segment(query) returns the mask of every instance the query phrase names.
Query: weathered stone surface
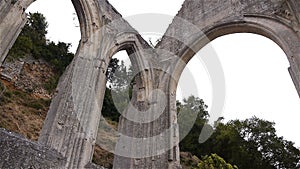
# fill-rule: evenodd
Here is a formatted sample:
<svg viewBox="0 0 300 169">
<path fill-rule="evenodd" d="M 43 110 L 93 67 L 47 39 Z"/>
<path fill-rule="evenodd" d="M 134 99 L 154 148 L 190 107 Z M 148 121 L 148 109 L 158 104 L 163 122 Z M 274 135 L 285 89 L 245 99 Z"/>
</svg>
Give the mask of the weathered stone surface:
<svg viewBox="0 0 300 169">
<path fill-rule="evenodd" d="M 85 168 L 86 169 L 106 169 L 104 167 L 98 166 L 92 163 L 90 163 L 86 165 Z"/>
<path fill-rule="evenodd" d="M 26 15 L 25 11 L 29 5 L 34 1 L 32 0 L 1 0 L 0 3 L 0 56 L 0 67 L 3 62 L 10 48 L 11 48 L 22 29 L 26 22 Z"/>
<path fill-rule="evenodd" d="M 55 72 L 54 68 L 50 64 L 45 61 L 41 59 L 35 59 L 29 56 L 27 57 L 15 60 L 6 60 L 2 65 L 0 68 L 0 78 L 5 80 L 11 82 L 15 88 L 16 89 L 21 90 L 25 92 L 32 92 L 32 94 L 36 97 L 46 99 L 51 99 L 52 97 L 52 93 L 46 90 L 44 86 L 53 77 Z"/>
<path fill-rule="evenodd" d="M 170 25 L 161 41 L 156 47 L 160 49 L 169 51 L 180 57 L 183 61 L 187 62 L 204 46 L 214 39 L 223 35 L 234 33 L 241 33 L 245 32 L 259 34 L 269 38 L 278 44 L 285 52 L 289 61 L 294 74 L 294 80 L 299 96 L 300 94 L 300 89 L 297 87 L 300 81 L 299 74 L 300 53 L 299 22 L 299 8 L 300 2 L 295 0 L 291 1 L 281 0 L 233 0 L 229 1 L 225 0 L 218 1 L 204 0 L 198 1 L 190 0 L 186 0 L 183 4 L 181 9 L 178 13 L 172 24 Z M 181 72 L 184 67 L 179 68 L 178 65 L 173 72 Z M 177 73 L 174 78 L 178 80 L 180 73 Z M 166 59 L 163 55 L 160 59 Z"/>
<path fill-rule="evenodd" d="M 20 61 L 16 61 L 14 62 L 8 62 L 2 65 L 0 69 L 0 74 L 1 78 L 6 80 L 9 81 L 14 81 L 16 78 L 20 73 L 23 67 L 24 63 L 25 62 Z"/>
<path fill-rule="evenodd" d="M 212 40 L 226 34 L 242 32 L 250 32 L 265 36 L 273 40 L 284 50 L 291 65 L 289 70 L 299 94 L 300 94 L 300 35 L 299 31 L 300 15 L 300 1 L 294 0 L 186 0 L 162 39 L 155 48 L 150 47 L 141 37 L 106 0 L 72 0 L 80 22 L 82 38 L 74 59 L 61 78 L 49 111 L 37 146 L 45 145 L 52 148 L 61 154 L 67 160 L 63 168 L 98 168 L 90 162 L 95 144 L 106 83 L 105 74 L 110 59 L 118 50 L 126 50 L 129 54 L 133 66 L 138 73 L 135 80 L 131 103 L 131 109 L 125 110 L 120 120 L 119 127 L 120 136 L 116 144 L 116 155 L 113 167 L 117 169 L 132 168 L 180 168 L 179 150 L 178 146 L 179 138 L 176 110 L 176 86 L 185 65 L 200 49 Z M 18 35 L 25 21 L 23 12 L 32 1 L 31 0 L 7 1 L 1 0 L 0 5 L 0 64 L 4 59 L 7 52 Z M 130 113 L 140 112 L 135 119 L 155 118 L 151 121 L 138 121 L 128 118 Z M 165 106 L 162 112 L 158 114 L 162 97 L 165 102 Z M 6 161 L 14 160 L 10 153 L 5 157 L 0 157 Z M 44 157 L 50 161 L 59 157 L 55 155 Z M 20 158 L 37 157 L 33 155 L 29 155 L 21 154 Z M 164 95 L 156 94 L 152 95 L 154 91 L 161 91 Z M 8 147 L 3 147 L 4 151 L 13 151 Z M 19 168 L 22 164 L 17 163 L 14 167 Z"/>
<path fill-rule="evenodd" d="M 36 169 L 60 169 L 64 168 L 66 162 L 66 158 L 65 158 L 55 150 L 42 146 L 38 144 L 25 139 L 18 135 L 7 131 L 3 129 L 0 129 L 0 151 L 1 149 L 0 158 L 0 168 L 3 169 L 29 168 Z"/>
</svg>

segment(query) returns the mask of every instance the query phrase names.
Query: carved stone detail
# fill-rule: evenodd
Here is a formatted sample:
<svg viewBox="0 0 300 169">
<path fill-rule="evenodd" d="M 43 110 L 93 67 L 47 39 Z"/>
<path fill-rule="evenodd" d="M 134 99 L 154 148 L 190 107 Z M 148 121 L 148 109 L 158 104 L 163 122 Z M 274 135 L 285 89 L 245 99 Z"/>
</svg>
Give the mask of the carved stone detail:
<svg viewBox="0 0 300 169">
<path fill-rule="evenodd" d="M 280 6 L 274 13 L 278 16 L 289 20 L 293 20 L 294 19 L 292 13 L 292 12 L 287 3 L 289 2 L 285 1 L 280 5 Z"/>
</svg>

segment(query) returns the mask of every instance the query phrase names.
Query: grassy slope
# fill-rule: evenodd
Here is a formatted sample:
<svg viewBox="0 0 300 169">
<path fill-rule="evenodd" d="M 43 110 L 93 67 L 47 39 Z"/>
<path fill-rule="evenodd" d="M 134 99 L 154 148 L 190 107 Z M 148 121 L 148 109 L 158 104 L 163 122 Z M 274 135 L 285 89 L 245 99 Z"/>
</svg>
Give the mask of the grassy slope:
<svg viewBox="0 0 300 169">
<path fill-rule="evenodd" d="M 47 112 L 50 104 L 50 100 L 35 97 L 30 94 L 20 90 L 16 90 L 11 84 L 5 81 L 2 81 L 6 89 L 1 97 L 0 104 L 0 127 L 5 128 L 9 130 L 20 134 L 31 140 L 37 140 L 40 131 Z"/>
<path fill-rule="evenodd" d="M 48 110 L 50 105 L 51 99 L 46 99 L 40 98 L 30 93 L 20 90 L 16 89 L 11 83 L 4 80 L 0 80 L 1 85 L 0 92 L 0 127 L 19 134 L 22 135 L 28 139 L 35 141 L 37 141 L 38 137 L 43 125 Z M 107 168 L 112 168 L 113 160 L 113 154 L 105 150 L 98 146 L 96 146 L 93 158 L 93 162 L 99 165 L 103 166 Z M 106 142 L 109 143 L 109 139 L 113 137 L 105 137 L 110 135 L 109 131 L 105 130 L 101 130 L 101 136 L 105 138 Z M 116 129 L 117 127 L 117 123 L 107 120 L 109 127 Z"/>
</svg>

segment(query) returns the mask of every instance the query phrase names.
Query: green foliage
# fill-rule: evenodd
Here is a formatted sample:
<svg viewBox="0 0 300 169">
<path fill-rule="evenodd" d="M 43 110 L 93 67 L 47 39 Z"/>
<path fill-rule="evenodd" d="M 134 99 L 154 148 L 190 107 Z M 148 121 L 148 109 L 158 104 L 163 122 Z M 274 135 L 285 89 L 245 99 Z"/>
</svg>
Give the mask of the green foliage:
<svg viewBox="0 0 300 169">
<path fill-rule="evenodd" d="M 46 49 L 48 49 L 42 52 L 44 52 L 42 56 L 43 56 L 43 60 L 44 59 L 53 65 L 61 75 L 72 60 L 74 56 L 73 54 L 68 51 L 70 44 L 65 44 L 67 43 L 60 42 L 57 44 L 53 43 L 55 42 L 51 42 L 47 45 Z"/>
<path fill-rule="evenodd" d="M 6 89 L 6 87 L 2 83 L 0 80 L 0 106 L 1 106 L 10 102 L 11 102 L 13 94 L 12 92 Z"/>
<path fill-rule="evenodd" d="M 128 104 L 131 97 L 132 89 L 132 80 L 133 82 L 132 73 L 133 75 L 131 67 L 128 69 L 125 65 L 123 60 L 119 65 L 119 60 L 114 58 L 110 61 L 106 75 L 108 83 L 109 83 L 109 88 L 106 88 L 106 89 L 102 110 L 102 115 L 105 117 L 117 122 L 119 121 L 120 113 L 124 111 Z"/>
<path fill-rule="evenodd" d="M 3 95 L 4 97 L 8 98 L 12 98 L 13 94 L 11 91 L 7 90 L 6 90 Z"/>
<path fill-rule="evenodd" d="M 188 98 L 183 100 L 183 104 L 178 101 L 177 102 L 177 109 L 180 113 L 178 116 L 179 123 L 180 139 L 184 138 L 180 143 L 180 148 L 182 151 L 189 152 L 198 156 L 199 158 L 198 153 L 197 155 L 199 145 L 198 140 L 201 130 L 206 122 L 209 116 L 208 112 L 206 111 L 207 107 L 202 99 L 192 96 L 188 97 Z M 182 136 L 188 131 L 189 131 L 188 135 L 186 137 Z M 192 127 L 191 129 L 191 124 L 195 124 Z"/>
<path fill-rule="evenodd" d="M 127 89 L 132 85 L 131 83 L 133 79 L 133 74 L 132 67 L 129 67 L 129 69 L 126 67 L 124 61 L 120 61 L 122 62 L 119 64 L 116 62 L 118 64 L 117 66 L 113 66 L 115 63 L 109 62 L 111 63 L 108 65 L 112 65 L 108 68 L 109 73 L 106 74 L 110 76 L 109 78 L 110 88 L 114 90 L 113 91 L 119 92 L 123 91 Z M 116 61 L 112 60 L 113 61 L 115 62 Z M 111 70 L 111 72 L 110 72 L 109 70 Z"/>
<path fill-rule="evenodd" d="M 183 116 L 184 121 L 190 123 L 193 117 L 193 113 L 200 112 L 196 120 L 194 125 L 189 133 L 180 144 L 181 151 L 187 151 L 199 157 L 205 156 L 209 154 L 218 154 L 228 162 L 232 164 L 236 164 L 240 169 L 255 169 L 259 168 L 268 169 L 287 169 L 291 168 L 295 169 L 300 168 L 300 150 L 295 147 L 293 143 L 277 136 L 275 128 L 275 123 L 260 119 L 255 117 L 241 121 L 239 120 L 230 121 L 225 124 L 219 121 L 219 125 L 215 126 L 214 134 L 205 142 L 200 144 L 199 141 L 199 136 L 202 129 L 207 120 L 208 116 L 205 112 L 205 104 L 200 102 L 198 98 L 190 97 L 182 103 L 177 102 L 177 109 L 184 113 L 189 114 L 184 116 L 191 117 L 190 119 Z M 180 124 L 180 129 L 184 128 L 184 124 Z"/>
<path fill-rule="evenodd" d="M 216 154 L 212 154 L 209 156 L 207 155 L 203 157 L 202 158 L 199 163 L 196 169 L 238 169 L 238 167 L 229 163 L 228 163 L 221 157 Z"/>
<path fill-rule="evenodd" d="M 252 117 L 254 118 L 247 119 L 243 121 L 235 120 L 228 123 L 231 126 L 239 133 L 240 137 L 244 140 L 246 144 L 239 144 L 245 147 L 244 151 L 246 151 L 248 156 L 253 157 L 251 161 L 259 164 L 256 164 L 258 168 L 278 168 L 282 169 L 295 168 L 300 168 L 300 150 L 294 147 L 294 143 L 283 139 L 283 137 L 278 137 L 276 133 L 275 123 L 260 119 L 256 117 Z"/>
<path fill-rule="evenodd" d="M 282 138 L 277 137 L 275 128 L 274 127 L 274 123 L 258 119 L 256 117 L 242 121 L 237 120 L 228 122 L 227 124 L 221 124 L 217 127 L 216 131 L 213 135 L 209 141 L 210 145 L 207 146 L 214 146 L 210 151 L 212 151 L 218 154 L 228 161 L 237 165 L 241 168 L 247 168 L 251 169 L 262 168 L 266 169 L 279 168 L 297 168 L 297 163 L 299 160 L 299 150 L 292 146 L 290 147 L 284 146 Z M 278 153 L 274 155 L 274 151 Z M 284 153 L 286 152 L 294 152 L 292 153 Z"/>
<path fill-rule="evenodd" d="M 206 153 L 209 152 L 213 152 L 218 154 L 229 162 L 232 163 L 236 164 L 239 168 L 249 168 L 253 167 L 254 168 L 259 168 L 261 167 L 255 165 L 257 165 L 257 163 L 253 163 L 253 161 L 260 161 L 257 159 L 260 155 L 255 148 L 254 149 L 248 150 L 247 146 L 249 146 L 245 140 L 241 137 L 239 133 L 233 125 L 220 123 L 217 127 L 214 133 L 209 140 L 202 145 L 205 149 Z"/>
<path fill-rule="evenodd" d="M 44 83 L 43 87 L 50 93 L 54 92 L 54 90 L 55 90 L 58 83 L 59 77 L 57 76 L 53 76 L 55 77 L 51 77 L 46 83 Z"/>
<path fill-rule="evenodd" d="M 29 35 L 31 35 L 33 40 L 41 41 L 45 42 L 46 40 L 45 35 L 46 37 L 48 24 L 46 21 L 46 18 L 40 13 L 36 12 L 38 13 L 29 13 L 29 16 L 28 21 L 26 25 L 26 27 L 29 27 L 24 31 Z M 32 33 L 33 31 L 34 33 L 34 34 Z M 30 31 L 32 32 L 27 32 Z"/>
<path fill-rule="evenodd" d="M 37 99 L 32 97 L 30 93 L 24 92 L 19 90 L 15 90 L 10 88 L 5 88 L 4 85 L 0 85 L 0 89 L 2 88 L 5 90 L 0 90 L 0 106 L 3 106 L 4 104 L 13 103 L 19 104 L 24 106 L 38 110 L 43 109 L 47 109 L 50 105 L 51 100 L 45 99 Z M 0 84 L 2 84 L 1 81 Z"/>
<path fill-rule="evenodd" d="M 29 56 L 32 56 L 37 59 L 43 59 L 51 64 L 57 71 L 58 75 L 61 75 L 67 66 L 73 59 L 74 55 L 68 51 L 70 44 L 62 43 L 64 42 L 60 42 L 56 43 L 47 41 L 46 37 L 48 24 L 47 25 L 46 18 L 40 13 L 29 13 L 28 20 L 23 29 L 12 48 L 9 52 L 9 56 L 8 59 L 12 60 Z"/>
<path fill-rule="evenodd" d="M 43 109 L 44 108 L 42 104 L 38 102 L 34 101 L 35 102 L 28 102 L 24 105 L 27 107 L 30 107 L 36 109 L 36 110 Z"/>
<path fill-rule="evenodd" d="M 18 98 L 24 99 L 28 99 L 26 98 L 27 96 L 28 95 L 24 93 L 24 92 L 16 90 L 12 91 L 14 96 Z"/>
<path fill-rule="evenodd" d="M 119 60 L 117 58 L 113 58 L 111 59 L 106 72 L 106 77 L 108 82 L 111 83 L 112 83 L 115 71 L 119 68 L 119 64 L 118 66 Z"/>
<path fill-rule="evenodd" d="M 19 36 L 17 40 L 11 50 L 10 49 L 10 54 L 9 54 L 12 58 L 16 59 L 21 58 L 23 58 L 30 54 L 33 49 L 33 43 L 30 37 L 24 36 Z"/>
<path fill-rule="evenodd" d="M 42 14 L 38 13 L 29 13 L 29 16 L 27 22 L 21 32 L 15 43 L 12 48 L 9 52 L 9 56 L 13 59 L 21 58 L 26 56 L 29 55 L 34 55 L 38 54 L 37 50 L 40 49 L 46 45 L 46 40 L 45 36 L 47 32 L 46 30 L 47 26 L 47 23 L 44 16 Z"/>
<path fill-rule="evenodd" d="M 28 107 L 38 110 L 48 109 L 46 108 L 50 106 L 50 102 L 52 101 L 43 99 L 39 98 L 41 99 L 29 99 L 25 102 L 23 104 L 24 106 Z"/>
<path fill-rule="evenodd" d="M 111 89 L 107 88 L 106 88 L 103 104 L 102 111 L 102 115 L 106 118 L 108 118 L 112 120 L 113 121 L 118 122 L 119 120 L 120 114 L 119 114 L 117 109 L 114 104 L 111 94 Z"/>
</svg>

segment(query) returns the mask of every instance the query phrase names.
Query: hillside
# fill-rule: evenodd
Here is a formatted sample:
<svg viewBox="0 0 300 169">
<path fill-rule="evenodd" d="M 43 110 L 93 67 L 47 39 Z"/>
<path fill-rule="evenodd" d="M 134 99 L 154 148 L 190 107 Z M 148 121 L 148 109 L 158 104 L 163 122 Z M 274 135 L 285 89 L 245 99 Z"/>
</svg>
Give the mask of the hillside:
<svg viewBox="0 0 300 169">
<path fill-rule="evenodd" d="M 51 81 L 51 77 L 55 74 L 52 67 L 45 63 L 34 62 L 20 61 L 5 63 L 2 67 L 0 74 L 1 78 L 2 90 L 2 94 L 0 97 L 0 126 L 7 129 L 18 133 L 25 136 L 27 138 L 33 140 L 37 140 L 40 131 L 47 113 L 51 100 L 52 93 L 46 90 L 44 86 Z M 10 65 L 16 66 L 15 68 Z"/>
<path fill-rule="evenodd" d="M 53 66 L 44 61 L 31 58 L 26 58 L 19 60 L 14 60 L 4 63 L 0 70 L 0 128 L 4 128 L 8 130 L 22 135 L 30 140 L 37 141 L 39 134 L 41 130 L 49 108 L 54 91 L 55 90 L 49 90 L 49 86 L 53 84 L 53 80 L 58 75 Z M 96 146 L 93 160 L 95 163 L 108 168 L 112 168 L 113 154 L 106 151 L 97 146 Z M 103 130 L 98 134 L 107 138 L 106 143 L 110 143 L 110 137 L 105 137 L 109 135 L 109 131 Z M 107 119 L 110 126 L 116 130 L 117 124 Z M 105 144 L 105 141 L 100 143 Z"/>
</svg>

